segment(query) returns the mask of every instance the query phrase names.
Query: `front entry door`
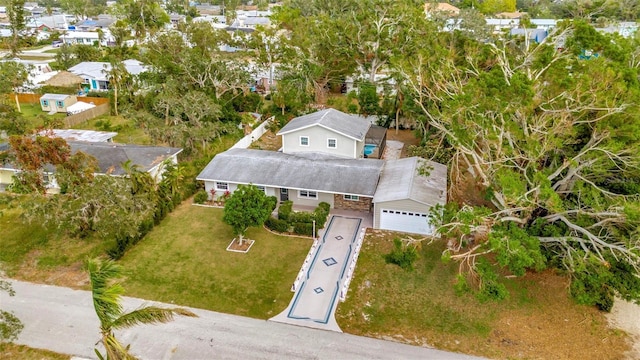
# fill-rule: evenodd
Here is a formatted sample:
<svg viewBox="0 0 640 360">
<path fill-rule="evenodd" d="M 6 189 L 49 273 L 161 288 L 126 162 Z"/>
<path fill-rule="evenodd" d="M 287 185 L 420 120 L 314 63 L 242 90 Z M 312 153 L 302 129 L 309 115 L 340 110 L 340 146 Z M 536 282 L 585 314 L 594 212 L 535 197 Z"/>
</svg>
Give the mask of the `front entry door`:
<svg viewBox="0 0 640 360">
<path fill-rule="evenodd" d="M 280 188 L 280 201 L 287 201 L 288 199 L 288 189 L 286 188 Z"/>
</svg>

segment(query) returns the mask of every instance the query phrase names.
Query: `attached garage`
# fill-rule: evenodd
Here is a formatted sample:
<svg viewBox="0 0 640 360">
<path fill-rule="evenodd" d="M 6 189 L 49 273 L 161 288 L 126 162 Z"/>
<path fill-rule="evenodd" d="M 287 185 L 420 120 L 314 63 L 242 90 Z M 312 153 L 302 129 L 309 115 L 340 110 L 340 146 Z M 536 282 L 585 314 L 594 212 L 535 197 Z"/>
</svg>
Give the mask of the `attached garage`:
<svg viewBox="0 0 640 360">
<path fill-rule="evenodd" d="M 415 212 L 387 209 L 381 209 L 380 214 L 380 228 L 385 229 L 406 232 L 424 234 L 432 234 L 433 232 L 432 226 L 428 222 L 428 214 Z"/>
<path fill-rule="evenodd" d="M 388 230 L 426 235 L 434 235 L 435 228 L 429 222 L 429 215 L 431 207 L 439 204 L 443 205 L 446 203 L 447 175 L 447 169 L 445 165 L 432 162 L 416 157 L 386 161 L 380 179 L 374 198 L 374 228 Z M 419 169 L 427 169 L 426 173 Z"/>
</svg>

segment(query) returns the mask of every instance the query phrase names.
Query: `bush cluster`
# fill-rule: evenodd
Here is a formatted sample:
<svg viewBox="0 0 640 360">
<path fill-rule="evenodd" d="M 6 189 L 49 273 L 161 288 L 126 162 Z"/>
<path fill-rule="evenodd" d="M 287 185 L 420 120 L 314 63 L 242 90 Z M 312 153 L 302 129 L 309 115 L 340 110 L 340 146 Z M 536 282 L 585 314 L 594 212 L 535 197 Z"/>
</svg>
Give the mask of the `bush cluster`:
<svg viewBox="0 0 640 360">
<path fill-rule="evenodd" d="M 202 189 L 197 192 L 196 193 L 194 197 L 194 202 L 197 204 L 204 204 L 208 199 L 208 195 L 204 189 Z"/>
<path fill-rule="evenodd" d="M 418 259 L 418 254 L 415 246 L 407 245 L 403 246 L 401 239 L 395 238 L 393 242 L 394 246 L 393 250 L 389 253 L 384 256 L 385 262 L 397 265 L 401 267 L 402 269 L 410 271 L 413 270 L 413 263 Z"/>
<path fill-rule="evenodd" d="M 291 231 L 296 234 L 306 236 L 314 236 L 313 231 L 313 223 L 315 220 L 316 236 L 318 231 L 324 227 L 330 210 L 330 204 L 322 201 L 313 212 L 293 212 L 292 209 L 293 204 L 292 201 L 284 201 L 278 209 L 278 218 L 270 217 L 264 224 L 270 229 L 279 232 L 286 232 Z M 278 201 L 274 198 L 274 203 Z"/>
</svg>

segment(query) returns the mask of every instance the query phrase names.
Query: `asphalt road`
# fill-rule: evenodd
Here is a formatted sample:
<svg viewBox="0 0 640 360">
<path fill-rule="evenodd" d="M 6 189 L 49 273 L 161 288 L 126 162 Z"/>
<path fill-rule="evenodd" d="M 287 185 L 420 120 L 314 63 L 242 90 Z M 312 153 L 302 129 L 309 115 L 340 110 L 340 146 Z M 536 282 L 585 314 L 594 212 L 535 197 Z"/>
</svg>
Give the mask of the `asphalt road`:
<svg viewBox="0 0 640 360">
<path fill-rule="evenodd" d="M 346 334 L 307 328 L 196 309 L 190 309 L 200 316 L 196 318 L 179 317 L 167 324 L 141 326 L 126 330 L 118 334 L 123 344 L 130 344 L 133 353 L 143 359 L 393 359 L 478 359 L 469 356 Z M 80 357 L 95 359 L 94 347 L 99 339 L 99 326 L 89 292 L 60 287 L 28 283 L 11 280 L 17 296 L 10 297 L 4 292 L 0 292 L 0 307 L 4 310 L 13 311 L 21 320 L 25 326 L 16 343 L 47 349 Z M 133 298 L 125 298 L 123 304 L 126 311 L 136 308 L 146 301 Z M 153 303 L 168 306 L 173 305 Z"/>
</svg>

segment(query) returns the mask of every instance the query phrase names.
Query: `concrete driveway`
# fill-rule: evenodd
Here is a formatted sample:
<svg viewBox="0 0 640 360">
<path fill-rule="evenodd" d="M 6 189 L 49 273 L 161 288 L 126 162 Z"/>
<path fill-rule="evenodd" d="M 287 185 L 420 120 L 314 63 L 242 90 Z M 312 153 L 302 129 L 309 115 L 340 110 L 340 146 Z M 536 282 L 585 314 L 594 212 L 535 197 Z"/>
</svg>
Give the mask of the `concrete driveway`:
<svg viewBox="0 0 640 360">
<path fill-rule="evenodd" d="M 288 307 L 281 313 L 269 320 L 273 321 L 340 332 L 341 331 L 334 317 L 340 291 L 350 262 L 354 254 L 356 241 L 363 220 L 359 218 L 333 215 L 330 219 L 327 227 L 316 248 L 310 264 L 306 264 L 307 268 L 306 272 Z"/>
</svg>

